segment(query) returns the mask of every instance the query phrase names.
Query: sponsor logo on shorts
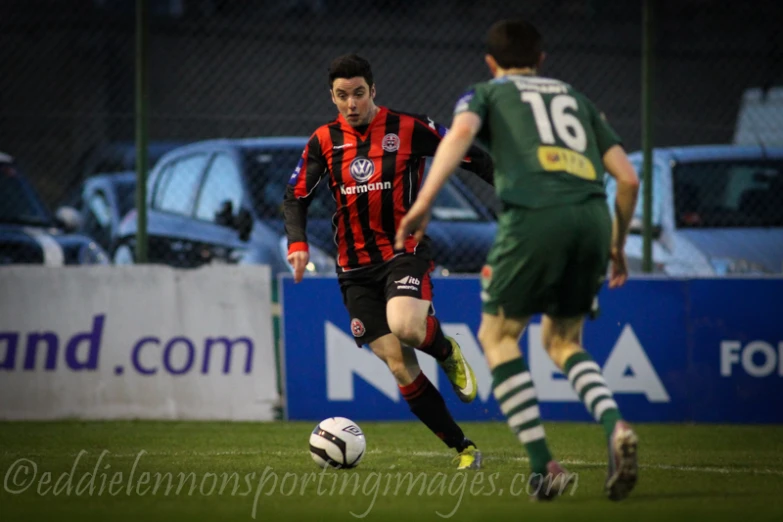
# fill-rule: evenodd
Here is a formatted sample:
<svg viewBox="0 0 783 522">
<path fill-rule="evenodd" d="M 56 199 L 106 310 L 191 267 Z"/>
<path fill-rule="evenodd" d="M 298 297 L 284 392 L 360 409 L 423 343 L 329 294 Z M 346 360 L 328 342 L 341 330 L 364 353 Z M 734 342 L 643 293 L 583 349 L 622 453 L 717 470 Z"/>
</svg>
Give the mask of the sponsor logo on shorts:
<svg viewBox="0 0 783 522">
<path fill-rule="evenodd" d="M 361 320 L 354 318 L 351 322 L 351 331 L 354 337 L 363 337 L 366 331 L 364 326 Z"/>
<path fill-rule="evenodd" d="M 406 276 L 401 279 L 394 282 L 397 286 L 397 290 L 418 290 L 421 283 L 420 279 L 410 276 Z"/>
</svg>

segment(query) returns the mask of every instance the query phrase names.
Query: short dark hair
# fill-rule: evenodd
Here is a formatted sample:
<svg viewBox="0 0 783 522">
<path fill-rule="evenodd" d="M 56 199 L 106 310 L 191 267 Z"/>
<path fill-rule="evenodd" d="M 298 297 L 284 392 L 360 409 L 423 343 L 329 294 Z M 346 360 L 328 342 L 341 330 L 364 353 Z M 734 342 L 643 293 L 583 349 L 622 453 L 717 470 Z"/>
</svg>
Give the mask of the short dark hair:
<svg viewBox="0 0 783 522">
<path fill-rule="evenodd" d="M 328 73 L 329 87 L 331 88 L 335 79 L 342 78 L 346 79 L 360 76 L 364 78 L 370 88 L 373 86 L 373 74 L 369 61 L 362 57 L 355 54 L 348 54 L 336 58 L 331 62 Z"/>
<path fill-rule="evenodd" d="M 512 68 L 534 67 L 538 65 L 542 50 L 542 36 L 531 23 L 521 19 L 511 19 L 498 21 L 489 30 L 487 36 L 487 52 L 493 57 L 500 67 L 505 69 Z"/>
</svg>

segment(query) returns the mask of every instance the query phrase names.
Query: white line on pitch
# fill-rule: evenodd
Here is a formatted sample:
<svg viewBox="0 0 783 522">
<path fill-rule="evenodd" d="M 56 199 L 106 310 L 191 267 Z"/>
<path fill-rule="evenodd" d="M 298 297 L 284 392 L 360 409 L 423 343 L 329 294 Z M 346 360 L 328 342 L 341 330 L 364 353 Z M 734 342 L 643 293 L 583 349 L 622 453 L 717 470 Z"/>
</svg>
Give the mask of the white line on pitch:
<svg viewBox="0 0 783 522">
<path fill-rule="evenodd" d="M 640 463 L 639 468 L 646 469 L 708 473 L 723 474 L 745 474 L 766 475 L 783 476 L 783 471 L 771 469 L 742 469 L 721 467 L 699 466 L 680 466 L 656 464 L 645 465 Z M 581 460 L 566 459 L 558 461 L 563 465 L 584 466 L 597 467 L 606 466 L 607 462 L 594 462 Z M 448 454 L 438 452 L 411 452 L 410 455 L 426 457 L 445 456 Z M 530 460 L 526 457 L 512 457 L 503 459 L 521 462 L 527 462 Z M 485 461 L 487 456 L 491 458 L 491 455 L 485 455 Z"/>
<path fill-rule="evenodd" d="M 110 451 L 106 453 L 105 458 L 137 458 L 141 452 L 141 458 L 150 457 L 182 457 L 259 456 L 290 457 L 304 452 L 293 451 L 208 451 L 148 452 L 141 450 L 135 453 L 114 453 Z M 723 474 L 730 475 L 741 474 L 783 476 L 783 470 L 765 469 L 745 469 L 705 466 L 680 466 L 660 464 L 640 464 L 640 468 L 645 469 L 689 472 Z M 407 455 L 418 457 L 450 457 L 451 453 L 431 451 L 418 451 L 410 452 L 373 449 L 366 453 L 371 454 L 384 454 Z M 2 458 L 25 458 L 58 456 L 47 453 L 36 453 L 2 452 Z M 568 459 L 564 459 L 559 462 L 564 465 L 598 467 L 605 466 L 607 462 L 600 462 Z M 528 457 L 503 457 L 503 460 L 509 460 L 517 462 L 528 462 Z M 95 450 L 82 455 L 84 457 L 99 456 L 104 450 Z M 77 452 L 65 455 L 71 457 L 77 457 Z M 485 458 L 492 459 L 492 454 L 487 454 Z"/>
</svg>

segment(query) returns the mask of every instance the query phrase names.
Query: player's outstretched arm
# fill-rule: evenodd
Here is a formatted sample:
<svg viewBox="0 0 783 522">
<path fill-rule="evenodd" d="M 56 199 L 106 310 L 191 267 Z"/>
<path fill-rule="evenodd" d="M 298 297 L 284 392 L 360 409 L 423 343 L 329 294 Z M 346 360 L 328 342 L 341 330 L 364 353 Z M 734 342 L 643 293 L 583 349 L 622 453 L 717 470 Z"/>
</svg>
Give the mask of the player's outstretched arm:
<svg viewBox="0 0 783 522">
<path fill-rule="evenodd" d="M 307 212 L 314 191 L 327 173 L 326 166 L 321 150 L 321 146 L 317 132 L 310 139 L 292 175 L 289 179 L 283 201 L 284 226 L 288 242 L 288 249 L 287 260 L 294 270 L 294 279 L 297 283 L 301 281 L 304 275 L 305 269 L 309 261 L 309 251 L 306 232 Z"/>
<path fill-rule="evenodd" d="M 300 282 L 303 278 L 305 269 L 309 261 L 309 251 L 306 233 L 307 209 L 307 201 L 297 198 L 293 187 L 289 185 L 286 190 L 283 202 L 284 226 L 289 246 L 287 260 L 294 270 L 294 279 L 296 283 Z"/>
<path fill-rule="evenodd" d="M 609 283 L 610 288 L 615 288 L 623 285 L 627 279 L 627 265 L 624 250 L 625 243 L 638 198 L 639 184 L 639 179 L 624 150 L 620 145 L 614 145 L 607 150 L 603 157 L 604 168 L 615 179 L 617 188 L 615 202 L 615 220 L 613 224 L 613 236 L 611 252 L 612 262 L 612 270 Z"/>
</svg>

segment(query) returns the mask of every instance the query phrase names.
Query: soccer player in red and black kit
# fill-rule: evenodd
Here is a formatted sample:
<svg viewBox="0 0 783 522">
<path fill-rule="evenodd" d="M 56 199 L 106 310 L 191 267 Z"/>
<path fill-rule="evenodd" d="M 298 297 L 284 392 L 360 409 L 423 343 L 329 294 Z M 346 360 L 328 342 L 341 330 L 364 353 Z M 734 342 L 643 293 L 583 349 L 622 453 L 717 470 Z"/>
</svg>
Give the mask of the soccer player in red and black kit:
<svg viewBox="0 0 783 522">
<path fill-rule="evenodd" d="M 427 117 L 399 112 L 373 103 L 376 92 L 370 62 L 356 55 L 344 55 L 331 62 L 328 75 L 331 97 L 339 112 L 338 117 L 313 133 L 289 182 L 284 201 L 285 226 L 289 244 L 288 260 L 294 269 L 295 282 L 301 281 L 309 259 L 306 226 L 307 208 L 314 192 L 325 178 L 337 205 L 333 226 L 337 248 L 338 279 L 346 306 L 351 318 L 351 330 L 359 347 L 367 343 L 372 351 L 387 364 L 412 412 L 449 447 L 457 450 L 458 469 L 478 469 L 481 465 L 481 454 L 452 418 L 441 395 L 420 369 L 414 348 L 433 356 L 445 371 L 458 397 L 464 402 L 473 401 L 477 391 L 475 377 L 456 342 L 444 334 L 432 309 L 432 282 L 429 275 L 433 267 L 427 237 L 419 242 L 409 237 L 401 251 L 394 248 L 396 229 L 415 199 L 422 180 L 425 157 L 433 156 L 447 129 Z M 489 183 L 493 181 L 492 159 L 481 148 L 473 147 L 463 163 L 464 168 L 473 172 Z"/>
</svg>

